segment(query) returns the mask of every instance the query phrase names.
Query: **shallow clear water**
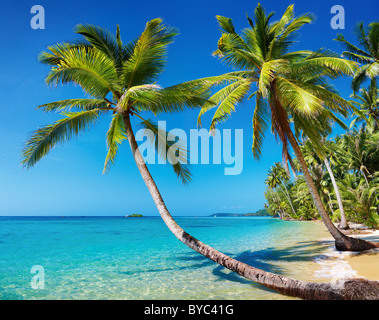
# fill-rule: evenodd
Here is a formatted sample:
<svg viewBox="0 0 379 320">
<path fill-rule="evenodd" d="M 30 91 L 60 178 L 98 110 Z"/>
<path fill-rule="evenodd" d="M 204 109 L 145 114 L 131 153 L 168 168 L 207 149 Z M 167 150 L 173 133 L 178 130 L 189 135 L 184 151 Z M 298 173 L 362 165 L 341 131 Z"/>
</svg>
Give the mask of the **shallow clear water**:
<svg viewBox="0 0 379 320">
<path fill-rule="evenodd" d="M 212 262 L 188 248 L 173 236 L 159 217 L 128 218 L 120 217 L 0 217 L 0 299 L 282 299 L 286 298 L 249 281 Z M 322 224 L 309 222 L 283 221 L 267 217 L 232 217 L 228 218 L 192 217 L 176 217 L 177 222 L 188 232 L 200 240 L 233 257 L 261 269 L 303 280 L 320 281 L 315 275 L 318 265 L 315 261 L 324 255 L 328 249 L 328 245 L 322 245 L 317 241 L 328 236 Z M 35 264 L 43 267 L 45 276 L 44 289 L 33 289 L 31 283 L 32 277 L 37 275 L 30 270 Z"/>
</svg>

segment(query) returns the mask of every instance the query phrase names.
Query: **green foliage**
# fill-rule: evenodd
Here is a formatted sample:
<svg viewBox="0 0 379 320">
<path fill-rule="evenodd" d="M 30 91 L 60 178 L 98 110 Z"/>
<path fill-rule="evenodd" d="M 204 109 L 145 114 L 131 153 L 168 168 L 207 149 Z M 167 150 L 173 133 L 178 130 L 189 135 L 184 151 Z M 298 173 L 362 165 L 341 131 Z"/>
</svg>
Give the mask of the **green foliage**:
<svg viewBox="0 0 379 320">
<path fill-rule="evenodd" d="M 179 140 L 177 141 L 176 137 L 167 132 L 154 123 L 150 120 L 141 118 L 143 120 L 140 124 L 141 127 L 148 130 L 154 134 L 149 136 L 150 141 L 154 146 L 156 151 L 160 157 L 169 162 L 172 166 L 174 171 L 179 179 L 185 184 L 190 182 L 191 180 L 190 166 L 188 164 L 188 151 L 187 151 L 183 141 Z"/>
<path fill-rule="evenodd" d="M 31 137 L 26 143 L 22 152 L 22 164 L 26 167 L 32 167 L 48 153 L 56 144 L 65 142 L 73 136 L 77 136 L 82 131 L 87 128 L 96 121 L 100 112 L 99 108 L 87 111 L 71 112 L 62 112 L 61 115 L 65 117 L 57 121 L 53 124 L 45 126 L 36 130 Z"/>
<path fill-rule="evenodd" d="M 355 73 L 352 82 L 352 88 L 355 94 L 366 79 L 370 79 L 371 81 L 375 81 L 379 74 L 379 22 L 372 22 L 366 29 L 362 22 L 356 25 L 355 33 L 361 47 L 358 47 L 346 40 L 342 34 L 339 34 L 335 40 L 339 42 L 345 50 L 342 54 L 345 57 L 353 61 L 359 62 L 361 65 L 359 69 Z"/>
<path fill-rule="evenodd" d="M 37 129 L 26 142 L 22 155 L 22 164 L 26 167 L 32 167 L 53 149 L 56 144 L 65 142 L 89 127 L 104 113 L 110 113 L 112 117 L 106 137 L 107 153 L 104 166 L 104 174 L 114 164 L 119 146 L 127 139 L 125 123 L 125 117 L 136 117 L 142 119 L 142 124 L 154 132 L 155 146 L 161 140 L 157 133 L 156 126 L 149 120 L 145 120 L 139 113 L 149 112 L 155 115 L 167 112 L 179 112 L 189 108 L 195 108 L 204 105 L 213 106 L 212 102 L 208 101 L 212 86 L 233 79 L 241 79 L 239 75 L 232 74 L 221 77 L 212 77 L 186 82 L 165 88 L 160 87 L 156 82 L 166 63 L 167 47 L 173 40 L 178 31 L 163 24 L 162 19 L 158 18 L 147 22 L 144 30 L 135 41 L 123 42 L 118 24 L 115 35 L 103 28 L 91 25 L 76 25 L 75 32 L 83 38 L 72 42 L 59 43 L 48 47 L 46 51 L 39 54 L 39 60 L 51 68 L 45 80 L 47 85 L 71 84 L 78 85 L 84 90 L 85 98 L 67 99 L 43 104 L 37 108 L 46 112 L 59 112 L 64 117 L 53 124 Z M 170 147 L 174 142 L 166 142 L 163 150 L 156 150 L 161 153 L 166 152 L 174 171 L 183 183 L 189 182 L 191 176 L 188 166 L 179 160 L 175 162 Z"/>
<path fill-rule="evenodd" d="M 324 123 L 340 122 L 336 115 L 346 116 L 351 107 L 351 103 L 340 97 L 328 81 L 344 75 L 353 75 L 357 69 L 358 65 L 355 61 L 344 59 L 337 54 L 328 50 L 322 50 L 314 51 L 306 50 L 290 52 L 291 48 L 301 27 L 312 22 L 313 18 L 311 14 L 305 14 L 295 18 L 293 5 L 289 5 L 278 21 L 272 21 L 273 13 L 266 13 L 263 7 L 258 3 L 252 18 L 247 17 L 248 26 L 239 34 L 234 27 L 232 19 L 221 16 L 216 16 L 221 32 L 217 50 L 213 53 L 229 67 L 239 70 L 239 77 L 216 92 L 210 99 L 217 106 L 209 128 L 214 129 L 217 124 L 226 120 L 235 111 L 238 104 L 255 96 L 256 100 L 252 123 L 253 129 L 253 142 L 252 149 L 254 157 L 259 158 L 261 154 L 261 146 L 266 132 L 271 121 L 271 130 L 283 144 L 283 155 L 288 161 L 288 132 L 289 122 L 296 122 L 296 131 L 303 131 L 315 143 L 315 147 L 322 150 L 320 143 L 323 131 L 318 129 L 317 122 L 321 118 Z M 199 114 L 199 118 L 212 108 L 205 104 Z"/>
<path fill-rule="evenodd" d="M 379 228 L 379 149 L 378 133 L 371 133 L 365 129 L 361 128 L 336 137 L 332 140 L 324 140 L 326 153 L 339 188 L 345 213 L 348 221 L 365 224 L 370 227 Z M 281 164 L 277 163 L 269 170 L 266 182 L 268 186 L 265 193 L 267 211 L 272 215 L 278 215 L 283 218 L 290 216 L 297 219 L 306 220 L 318 219 L 318 213 L 315 207 L 310 193 L 303 176 L 299 175 L 292 181 L 283 182 L 279 177 L 290 179 Z M 310 140 L 304 140 L 300 147 L 316 187 L 332 220 L 337 223 L 340 219 L 340 211 L 330 176 L 321 157 L 315 150 Z M 283 184 L 289 193 L 296 215 L 293 215 L 284 191 Z M 297 162 L 294 158 L 295 167 Z"/>
</svg>

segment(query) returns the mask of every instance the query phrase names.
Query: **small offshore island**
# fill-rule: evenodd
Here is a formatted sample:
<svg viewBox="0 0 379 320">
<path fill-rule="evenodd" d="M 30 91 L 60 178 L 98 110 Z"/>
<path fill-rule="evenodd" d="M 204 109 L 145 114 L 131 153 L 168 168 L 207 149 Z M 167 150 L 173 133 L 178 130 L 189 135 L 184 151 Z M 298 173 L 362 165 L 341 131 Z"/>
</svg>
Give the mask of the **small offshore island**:
<svg viewBox="0 0 379 320">
<path fill-rule="evenodd" d="M 209 215 L 209 217 L 242 217 L 261 216 L 272 216 L 264 209 L 262 209 L 252 213 L 242 213 L 244 214 L 238 213 L 217 213 Z"/>
<path fill-rule="evenodd" d="M 132 214 L 124 216 L 128 218 L 130 217 L 134 218 L 135 217 L 143 217 L 143 215 L 141 214 Z"/>
</svg>

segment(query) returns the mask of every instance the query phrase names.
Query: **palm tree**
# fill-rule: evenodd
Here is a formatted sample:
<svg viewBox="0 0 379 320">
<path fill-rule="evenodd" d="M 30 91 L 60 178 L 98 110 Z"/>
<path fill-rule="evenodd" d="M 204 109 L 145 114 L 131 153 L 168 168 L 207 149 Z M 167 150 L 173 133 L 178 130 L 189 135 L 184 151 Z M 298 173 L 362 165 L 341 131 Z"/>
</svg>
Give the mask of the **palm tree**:
<svg viewBox="0 0 379 320">
<path fill-rule="evenodd" d="M 376 81 L 372 81 L 368 89 L 364 88 L 359 90 L 359 95 L 353 94 L 351 97 L 357 100 L 352 102 L 356 108 L 353 115 L 357 116 L 351 121 L 350 128 L 351 128 L 357 123 L 361 123 L 372 133 L 379 130 L 379 106 L 378 89 L 376 83 Z"/>
<path fill-rule="evenodd" d="M 294 216 L 296 216 L 296 212 L 293 206 L 290 196 L 286 187 L 285 182 L 289 182 L 289 177 L 286 171 L 283 166 L 279 163 L 277 162 L 272 168 L 271 166 L 268 176 L 266 180 L 266 184 L 270 187 L 274 189 L 278 186 L 282 191 L 289 203 Z M 292 218 L 289 214 L 289 218 L 292 219 Z"/>
<path fill-rule="evenodd" d="M 328 192 L 327 187 L 326 189 L 327 184 L 325 182 L 325 172 L 323 162 L 320 158 L 319 154 L 316 151 L 313 145 L 309 139 L 307 139 L 299 146 L 303 155 L 309 171 L 312 177 L 315 184 L 316 188 L 321 196 L 324 196 L 323 199 L 327 204 L 328 200 L 325 196 Z"/>
<path fill-rule="evenodd" d="M 368 78 L 373 82 L 379 74 L 379 22 L 374 22 L 369 24 L 368 28 L 364 28 L 363 21 L 356 26 L 355 33 L 360 44 L 363 48 L 358 47 L 346 40 L 342 34 L 338 34 L 336 40 L 347 50 L 342 53 L 344 57 L 360 63 L 363 65 L 355 72 L 352 84 L 352 89 L 356 93 L 364 81 Z"/>
<path fill-rule="evenodd" d="M 317 208 L 327 228 L 334 238 L 336 246 L 339 250 L 348 250 L 359 251 L 376 247 L 376 245 L 363 240 L 347 237 L 334 226 L 327 213 L 310 174 L 296 138 L 292 131 L 290 124 L 290 118 L 295 123 L 298 129 L 303 131 L 306 136 L 310 138 L 316 149 L 322 150 L 322 133 L 316 126 L 312 125 L 312 119 L 323 118 L 337 118 L 332 112 L 345 114 L 351 105 L 332 90 L 327 80 L 336 78 L 341 75 L 353 75 L 356 69 L 356 63 L 340 58 L 335 53 L 320 50 L 315 52 L 306 50 L 293 52 L 288 51 L 296 31 L 313 20 L 309 13 L 295 18 L 292 4 L 288 7 L 278 22 L 270 23 L 273 13 L 267 15 L 259 3 L 254 12 L 254 19 L 248 18 L 250 27 L 243 30 L 242 36 L 236 32 L 231 19 L 220 16 L 216 16 L 222 31 L 215 54 L 230 67 L 243 69 L 238 73 L 240 79 L 233 81 L 213 95 L 210 99 L 217 107 L 210 125 L 211 131 L 219 123 L 225 121 L 235 109 L 236 105 L 245 99 L 255 97 L 255 107 L 253 115 L 253 153 L 256 158 L 260 157 L 262 143 L 269 119 L 271 120 L 271 130 L 281 142 L 283 147 L 283 159 L 287 159 L 289 146 L 291 146 L 296 156 Z M 199 114 L 199 118 L 206 112 L 216 106 L 205 104 Z M 256 90 L 252 89 L 255 83 Z"/>
<path fill-rule="evenodd" d="M 358 221 L 375 228 L 379 228 L 379 198 L 378 196 L 379 192 L 378 175 L 371 181 L 367 187 L 365 180 L 353 175 L 346 175 L 341 184 L 341 191 L 351 215 L 353 217 Z"/>
<path fill-rule="evenodd" d="M 307 163 L 309 168 L 311 168 L 312 175 L 316 183 L 316 187 L 320 190 L 322 184 L 325 185 L 325 180 L 323 176 L 323 171 L 322 164 L 324 164 L 330 178 L 330 180 L 333 186 L 335 197 L 336 195 L 339 210 L 340 218 L 340 222 L 337 228 L 345 230 L 349 228 L 344 209 L 340 192 L 333 171 L 331 167 L 331 163 L 336 165 L 338 161 L 335 154 L 334 149 L 335 148 L 334 144 L 324 138 L 323 137 L 324 151 L 324 155 L 319 154 L 312 144 L 310 140 L 305 140 L 301 146 L 302 152 Z M 330 194 L 328 189 L 324 188 L 323 192 L 327 194 L 330 199 Z M 333 211 L 332 206 L 330 211 Z M 319 171 L 319 174 L 316 172 Z M 328 203 L 331 201 L 327 201 Z"/>
<path fill-rule="evenodd" d="M 370 171 L 377 171 L 378 166 L 377 162 L 379 153 L 378 152 L 379 150 L 376 142 L 373 143 L 370 138 L 374 138 L 375 136 L 371 137 L 363 127 L 359 131 L 355 130 L 349 134 L 345 134 L 342 138 L 341 144 L 339 146 L 338 153 L 341 160 L 343 160 L 347 169 L 350 170 L 361 173 L 366 183 L 367 188 L 369 184 L 369 179 L 371 175 Z"/>
<path fill-rule="evenodd" d="M 269 185 L 268 183 L 268 187 L 265 191 L 265 197 L 267 201 L 267 203 L 265 207 L 271 215 L 275 216 L 278 215 L 280 219 L 283 219 L 285 215 L 289 216 L 291 218 L 287 212 L 286 213 L 285 203 L 280 200 L 280 196 L 278 195 L 277 191 L 272 188 L 270 183 Z"/>
<path fill-rule="evenodd" d="M 341 217 L 340 222 L 338 226 L 339 228 L 344 230 L 349 229 L 349 225 L 348 225 L 345 212 L 341 195 L 338 185 L 336 181 L 335 176 L 331 167 L 331 162 L 335 163 L 338 161 L 335 156 L 336 156 L 334 149 L 335 147 L 333 143 L 327 142 L 327 153 L 329 153 L 329 160 L 326 156 L 323 161 L 330 177 L 334 190 L 335 195 L 337 200 L 340 216 Z"/>
<path fill-rule="evenodd" d="M 158 140 L 157 128 L 152 122 L 143 118 L 140 113 L 144 111 L 151 111 L 155 114 L 182 110 L 186 106 L 196 106 L 204 102 L 206 90 L 199 86 L 203 81 L 190 82 L 163 89 L 155 85 L 156 78 L 163 69 L 167 45 L 171 42 L 177 32 L 163 25 L 161 19 L 155 19 L 148 22 L 144 30 L 137 41 L 123 44 L 118 27 L 115 36 L 103 29 L 88 25 L 79 25 L 75 31 L 84 36 L 86 41 L 59 44 L 49 47 L 49 51 L 41 54 L 40 61 L 51 66 L 50 72 L 46 79 L 47 84 L 72 83 L 79 85 L 89 98 L 63 100 L 45 104 L 39 107 L 44 111 L 62 111 L 63 118 L 34 132 L 28 140 L 23 151 L 22 164 L 26 167 L 32 167 L 58 143 L 64 142 L 75 136 L 95 122 L 99 116 L 107 112 L 111 114 L 112 118 L 107 137 L 108 152 L 105 163 L 105 171 L 113 164 L 119 146 L 124 140 L 128 140 L 135 162 L 163 220 L 174 235 L 190 248 L 229 269 L 243 276 L 284 294 L 311 299 L 357 299 L 377 297 L 379 293 L 379 284 L 371 281 L 357 282 L 353 280 L 346 281 L 344 286 L 336 287 L 330 284 L 310 283 L 291 279 L 260 270 L 238 261 L 199 241 L 184 231 L 171 216 L 139 150 L 134 134 L 130 118 L 136 117 L 142 120 L 143 127 L 150 128 Z M 188 167 L 176 162 L 174 169 L 180 179 L 184 182 L 188 181 L 189 175 Z M 205 80 L 206 83 L 219 80 L 212 78 Z"/>
</svg>

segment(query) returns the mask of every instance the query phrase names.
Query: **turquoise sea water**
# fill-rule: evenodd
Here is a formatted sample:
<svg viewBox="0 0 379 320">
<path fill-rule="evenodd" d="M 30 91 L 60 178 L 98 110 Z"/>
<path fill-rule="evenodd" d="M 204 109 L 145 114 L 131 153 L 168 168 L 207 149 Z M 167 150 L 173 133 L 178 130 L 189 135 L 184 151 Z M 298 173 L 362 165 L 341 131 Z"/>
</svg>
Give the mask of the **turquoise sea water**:
<svg viewBox="0 0 379 320">
<path fill-rule="evenodd" d="M 172 235 L 159 217 L 127 218 L 119 217 L 0 217 L 0 299 L 219 299 L 283 299 L 284 297 L 238 276 L 189 249 Z M 261 269 L 305 280 L 317 280 L 314 273 L 318 266 L 315 260 L 323 256 L 328 246 L 317 241 L 326 236 L 325 229 L 322 224 L 311 222 L 289 222 L 267 217 L 212 218 L 208 217 L 176 217 L 177 222 L 188 232 L 202 241 L 231 256 Z M 36 265 L 42 266 L 44 271 L 44 289 L 32 289 L 31 280 L 37 273 L 31 273 L 31 268 Z"/>
</svg>

